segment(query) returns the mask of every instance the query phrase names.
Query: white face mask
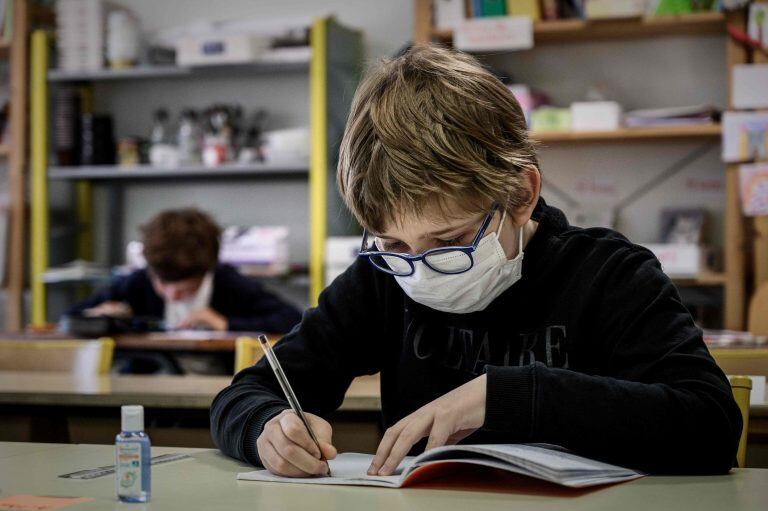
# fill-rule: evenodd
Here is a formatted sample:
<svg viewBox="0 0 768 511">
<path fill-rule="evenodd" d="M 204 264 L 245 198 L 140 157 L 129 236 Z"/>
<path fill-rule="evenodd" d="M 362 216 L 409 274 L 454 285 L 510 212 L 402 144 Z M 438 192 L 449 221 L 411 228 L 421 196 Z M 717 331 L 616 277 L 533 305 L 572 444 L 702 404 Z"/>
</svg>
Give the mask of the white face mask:
<svg viewBox="0 0 768 511">
<path fill-rule="evenodd" d="M 415 301 L 428 307 L 445 312 L 458 313 L 469 313 L 483 310 L 504 291 L 520 280 L 523 260 L 523 227 L 519 230 L 519 252 L 515 258 L 508 260 L 504 250 L 499 241 L 499 235 L 504 224 L 506 211 L 504 212 L 498 230 L 482 239 L 472 254 L 474 265 L 467 272 L 456 274 L 444 274 L 436 272 L 428 267 L 421 261 L 414 263 L 415 269 L 413 274 L 405 277 L 395 276 L 396 280 L 405 293 Z M 451 258 L 450 253 L 442 257 Z"/>
<path fill-rule="evenodd" d="M 209 271 L 203 279 L 200 286 L 194 296 L 190 298 L 182 300 L 164 300 L 164 315 L 165 325 L 167 329 L 175 329 L 180 322 L 186 319 L 191 314 L 205 309 L 209 307 L 213 289 L 213 274 Z"/>
</svg>

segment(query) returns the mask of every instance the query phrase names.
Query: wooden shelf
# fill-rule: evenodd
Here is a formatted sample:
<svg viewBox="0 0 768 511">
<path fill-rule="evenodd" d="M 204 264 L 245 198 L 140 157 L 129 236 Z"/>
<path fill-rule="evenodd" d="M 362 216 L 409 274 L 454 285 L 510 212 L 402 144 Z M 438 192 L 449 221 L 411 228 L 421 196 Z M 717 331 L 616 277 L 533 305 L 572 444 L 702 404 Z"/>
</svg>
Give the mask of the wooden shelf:
<svg viewBox="0 0 768 511">
<path fill-rule="evenodd" d="M 723 286 L 726 282 L 726 277 L 725 273 L 719 272 L 705 272 L 693 278 L 672 278 L 673 282 L 678 286 L 684 287 L 703 286 Z"/>
<path fill-rule="evenodd" d="M 554 44 L 578 41 L 587 42 L 613 39 L 646 38 L 661 36 L 723 34 L 726 26 L 724 14 L 717 12 L 704 12 L 675 16 L 664 16 L 618 20 L 593 20 L 571 19 L 534 22 L 534 44 Z M 432 30 L 432 38 L 449 42 L 452 38 L 454 33 L 450 30 Z"/>
<path fill-rule="evenodd" d="M 216 167 L 194 166 L 188 166 L 177 168 L 166 168 L 143 165 L 132 167 L 122 167 L 115 165 L 48 167 L 48 178 L 60 180 L 75 180 L 79 179 L 96 180 L 132 180 L 155 179 L 186 179 L 237 177 L 255 178 L 268 177 L 306 177 L 308 173 L 307 163 L 299 163 L 291 165 L 282 164 L 256 163 L 254 164 L 227 164 Z"/>
<path fill-rule="evenodd" d="M 309 70 L 310 48 L 302 49 L 298 53 L 294 51 L 291 55 L 282 54 L 277 50 L 265 54 L 261 60 L 251 63 L 196 66 L 179 66 L 175 65 L 161 66 L 150 66 L 146 65 L 125 69 L 116 70 L 107 68 L 99 70 L 74 72 L 52 69 L 47 72 L 48 82 L 108 81 L 165 78 L 196 76 L 208 73 L 274 73 L 305 72 Z"/>
<path fill-rule="evenodd" d="M 542 143 L 585 142 L 608 142 L 613 141 L 618 142 L 630 140 L 657 139 L 698 138 L 704 138 L 708 137 L 715 138 L 721 136 L 721 128 L 719 124 L 704 124 L 704 125 L 625 128 L 613 131 L 569 132 L 530 132 L 531 138 Z"/>
</svg>

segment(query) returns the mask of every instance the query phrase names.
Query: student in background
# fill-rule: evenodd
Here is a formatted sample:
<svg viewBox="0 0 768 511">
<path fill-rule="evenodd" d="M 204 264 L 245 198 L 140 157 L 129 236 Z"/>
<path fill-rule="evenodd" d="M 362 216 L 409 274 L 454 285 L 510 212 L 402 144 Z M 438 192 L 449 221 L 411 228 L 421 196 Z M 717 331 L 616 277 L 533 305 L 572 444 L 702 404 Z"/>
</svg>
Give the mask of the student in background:
<svg viewBox="0 0 768 511">
<path fill-rule="evenodd" d="M 271 333 L 286 333 L 301 319 L 299 311 L 264 289 L 254 280 L 239 273 L 234 267 L 218 263 L 220 228 L 207 214 L 192 208 L 162 211 L 141 228 L 147 268 L 113 280 L 107 287 L 67 311 L 71 315 L 131 317 L 130 316 L 164 318 L 167 329 L 203 328 L 218 331 L 259 331 Z"/>
<path fill-rule="evenodd" d="M 373 69 L 357 90 L 340 148 L 338 182 L 346 204 L 366 231 L 360 257 L 320 295 L 318 306 L 306 313 L 298 327 L 276 344 L 275 351 L 319 441 L 319 450 L 296 415 L 291 412 L 273 373 L 265 360 L 241 372 L 214 400 L 211 411 L 212 436 L 221 451 L 281 475 L 303 477 L 326 473 L 325 459 L 335 456 L 330 425 L 324 418 L 341 404 L 352 379 L 360 375 L 381 373 L 383 422 L 387 428 L 368 474 L 390 476 L 407 453 L 453 443 L 554 443 L 583 455 L 653 473 L 726 473 L 734 462 L 742 421 L 727 380 L 706 349 L 701 334 L 654 255 L 611 229 L 572 227 L 563 213 L 540 198 L 541 176 L 534 146 L 529 138 L 522 110 L 508 89 L 470 56 L 435 47 L 420 46 Z"/>
</svg>

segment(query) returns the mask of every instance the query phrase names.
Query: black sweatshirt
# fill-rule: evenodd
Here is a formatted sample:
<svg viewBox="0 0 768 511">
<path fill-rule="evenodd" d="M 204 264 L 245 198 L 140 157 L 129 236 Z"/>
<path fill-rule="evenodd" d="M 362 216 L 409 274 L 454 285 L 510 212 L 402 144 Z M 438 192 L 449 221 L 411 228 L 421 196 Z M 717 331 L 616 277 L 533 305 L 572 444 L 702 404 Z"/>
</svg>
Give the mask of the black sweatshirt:
<svg viewBox="0 0 768 511">
<path fill-rule="evenodd" d="M 288 331 L 299 322 L 301 316 L 298 310 L 264 289 L 257 281 L 241 274 L 232 266 L 221 264 L 216 266 L 213 273 L 213 288 L 210 307 L 228 320 L 228 330 L 233 331 L 243 331 L 275 333 L 283 333 Z M 137 270 L 129 275 L 115 278 L 105 287 L 87 299 L 70 308 L 66 314 L 81 314 L 84 310 L 108 301 L 126 302 L 136 316 L 146 317 L 163 318 L 165 306 L 163 299 L 155 292 L 148 274 L 146 270 Z"/>
<path fill-rule="evenodd" d="M 306 312 L 301 323 L 278 344 L 275 350 L 304 410 L 324 417 L 338 408 L 353 377 L 380 372 L 383 420 L 386 427 L 486 371 L 487 375 L 486 416 L 484 426 L 462 443 L 517 442 L 545 442 L 562 445 L 582 455 L 653 473 L 724 473 L 732 467 L 743 421 L 724 375 L 713 360 L 676 289 L 652 253 L 608 229 L 570 227 L 562 212 L 540 201 L 533 215 L 540 225 L 525 249 L 522 278 L 482 311 L 466 314 L 442 313 L 408 299 L 394 279 L 359 259 L 321 294 L 318 307 Z M 265 422 L 288 406 L 268 364 L 264 360 L 236 375 L 232 384 L 217 395 L 211 409 L 212 436 L 218 447 L 228 455 L 259 465 L 256 442 Z"/>
</svg>

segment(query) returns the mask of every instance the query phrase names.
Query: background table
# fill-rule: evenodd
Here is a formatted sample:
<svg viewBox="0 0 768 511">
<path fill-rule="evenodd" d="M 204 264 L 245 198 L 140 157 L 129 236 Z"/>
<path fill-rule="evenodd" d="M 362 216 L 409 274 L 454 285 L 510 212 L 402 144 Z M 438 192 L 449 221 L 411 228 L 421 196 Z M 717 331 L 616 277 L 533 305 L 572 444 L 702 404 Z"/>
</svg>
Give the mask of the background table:
<svg viewBox="0 0 768 511">
<path fill-rule="evenodd" d="M 134 375 L 76 375 L 53 373 L 0 371 L 0 440 L 49 442 L 110 443 L 119 429 L 119 406 L 129 404 L 145 405 L 146 427 L 154 439 L 163 445 L 194 447 L 214 447 L 210 434 L 209 409 L 214 397 L 231 382 L 232 376 Z M 341 448 L 365 452 L 374 452 L 381 436 L 379 376 L 364 376 L 353 381 L 338 412 L 328 417 L 334 429 L 334 443 Z"/>
<path fill-rule="evenodd" d="M 235 341 L 238 337 L 259 335 L 257 333 L 239 332 L 183 331 L 132 333 L 108 335 L 115 340 L 116 349 L 123 350 L 189 351 L 196 352 L 234 352 Z M 72 339 L 77 337 L 57 332 L 43 333 L 20 333 L 0 332 L 0 340 L 53 340 Z M 268 337 L 280 337 L 271 335 Z"/>
<path fill-rule="evenodd" d="M 0 478 L 3 496 L 18 494 L 77 496 L 96 498 L 94 502 L 71 507 L 72 511 L 134 509 L 155 511 L 198 510 L 309 509 L 313 511 L 338 510 L 393 510 L 410 509 L 447 511 L 522 510 L 620 510 L 674 509 L 678 511 L 764 511 L 768 506 L 768 470 L 752 469 L 735 470 L 727 476 L 650 477 L 589 492 L 573 491 L 523 478 L 515 487 L 497 493 L 479 492 L 457 486 L 439 489 L 427 488 L 394 489 L 293 485 L 235 480 L 236 474 L 250 468 L 213 450 L 169 448 L 153 448 L 153 455 L 172 452 L 189 453 L 193 459 L 153 467 L 151 502 L 145 506 L 117 504 L 114 495 L 114 478 L 109 476 L 87 481 L 76 481 L 58 478 L 60 474 L 114 463 L 114 447 L 110 445 L 66 445 L 24 444 L 22 448 L 0 442 Z M 8 451 L 17 453 L 3 457 Z"/>
<path fill-rule="evenodd" d="M 158 353 L 166 355 L 167 364 L 173 372 L 184 373 L 184 368 L 176 359 L 181 356 L 191 355 L 197 360 L 203 359 L 206 372 L 218 374 L 231 374 L 234 370 L 234 355 L 236 338 L 244 336 L 258 336 L 253 332 L 218 332 L 202 330 L 198 331 L 178 331 L 114 334 L 108 336 L 115 341 L 116 356 L 126 355 L 135 356 L 140 353 Z M 52 332 L 26 332 L 22 333 L 0 332 L 0 342 L 7 340 L 48 340 L 52 341 L 77 338 L 74 336 L 54 331 Z M 267 334 L 271 340 L 278 340 L 282 335 Z"/>
<path fill-rule="evenodd" d="M 148 407 L 163 408 L 174 408 L 209 409 L 213 398 L 232 381 L 232 376 L 162 375 L 75 375 L 63 373 L 48 373 L 25 371 L 0 371 L 0 405 L 42 405 L 65 406 L 107 407 L 138 403 Z M 341 411 L 380 411 L 380 399 L 379 376 L 375 375 L 356 378 L 349 389 L 341 406 Z"/>
</svg>

